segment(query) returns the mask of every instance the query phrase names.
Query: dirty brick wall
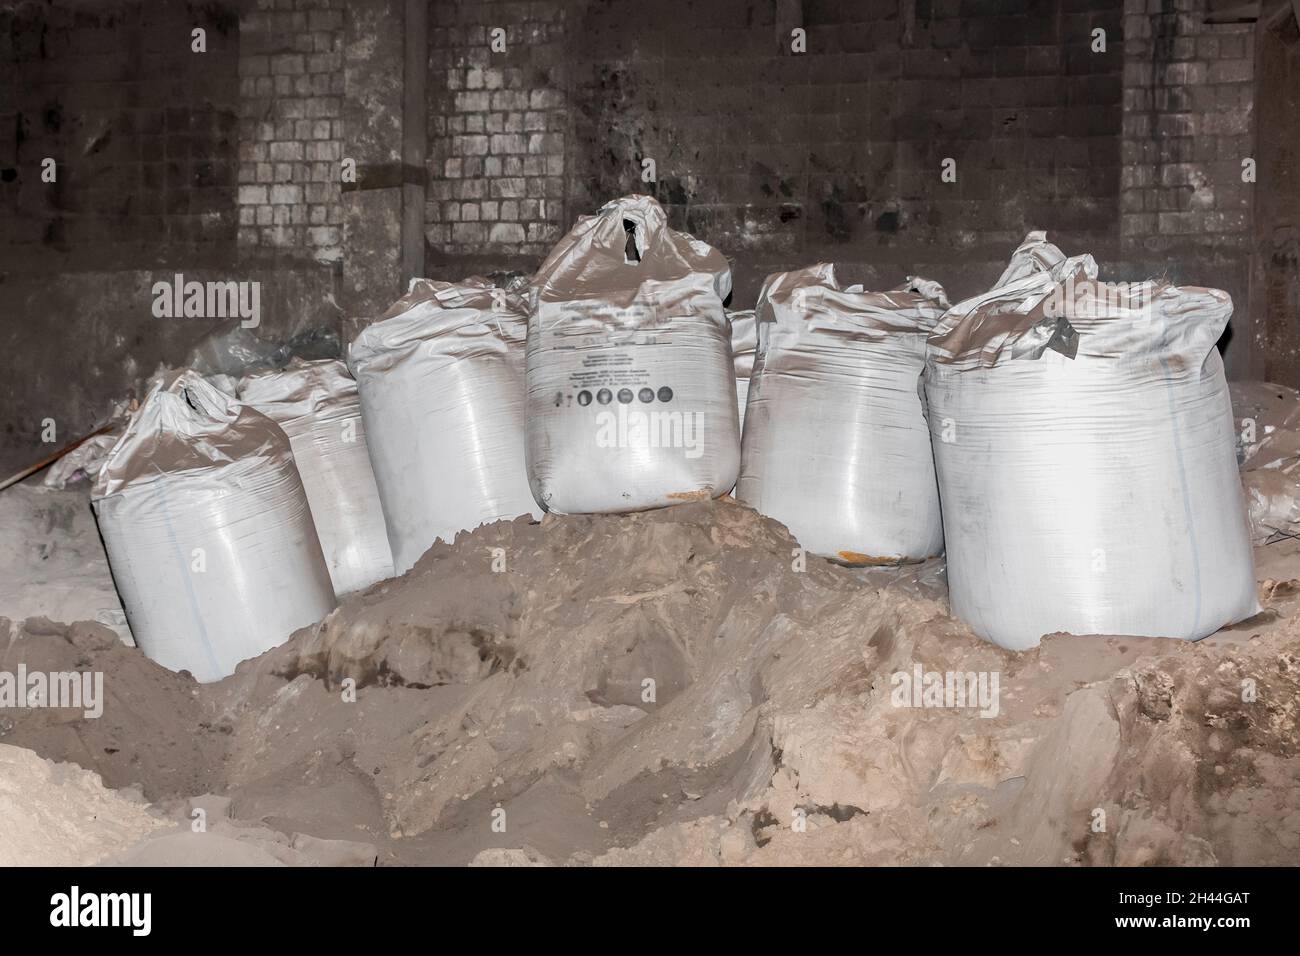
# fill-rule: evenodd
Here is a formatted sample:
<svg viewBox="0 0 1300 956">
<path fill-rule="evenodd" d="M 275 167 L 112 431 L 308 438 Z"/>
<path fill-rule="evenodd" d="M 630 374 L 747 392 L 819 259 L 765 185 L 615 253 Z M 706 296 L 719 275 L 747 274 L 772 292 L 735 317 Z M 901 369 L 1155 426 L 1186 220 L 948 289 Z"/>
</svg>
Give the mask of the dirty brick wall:
<svg viewBox="0 0 1300 956">
<path fill-rule="evenodd" d="M 1258 182 L 1254 197 L 1254 243 L 1252 285 L 1253 323 L 1257 357 L 1252 370 L 1268 380 L 1300 386 L 1300 234 L 1300 28 L 1295 19 L 1281 18 L 1260 32 L 1257 59 L 1259 89 L 1273 92 L 1257 104 Z"/>
<path fill-rule="evenodd" d="M 974 291 L 996 276 L 1010 251 L 1030 228 L 1048 228 L 1066 244 L 1107 251 L 1116 216 L 1122 85 L 1118 3 L 1024 3 L 867 1 L 790 4 L 729 2 L 696 5 L 705 23 L 660 21 L 657 42 L 649 48 L 618 39 L 636 3 L 595 4 L 581 27 L 596 55 L 575 84 L 575 132 L 587 175 L 580 177 L 584 204 L 614 189 L 632 187 L 642 157 L 655 159 L 658 193 L 679 223 L 715 242 L 737 260 L 737 301 L 748 305 L 767 271 L 819 260 L 837 260 L 869 283 L 892 286 L 913 270 L 940 279 L 960 293 Z M 1106 29 L 1110 41 L 1104 54 L 1089 50 L 1092 29 Z M 790 31 L 805 28 L 808 53 L 790 54 Z M 952 160 L 955 182 L 942 179 L 944 160 Z M 636 108 L 652 101 L 655 113 Z"/>
<path fill-rule="evenodd" d="M 61 2 L 6 5 L 0 12 L 0 347 L 0 468 L 6 473 L 33 462 L 83 433 L 106 409 L 167 356 L 183 355 L 198 330 L 183 323 L 163 323 L 151 317 L 150 275 L 213 269 L 227 273 L 235 260 L 238 17 L 231 7 L 213 3 L 194 10 L 180 2 Z M 191 30 L 205 28 L 208 52 L 201 58 L 191 53 Z M 54 159 L 53 182 L 42 179 L 45 158 Z M 47 419 L 55 424 L 52 444 L 41 440 Z"/>
<path fill-rule="evenodd" d="M 467 272 L 534 268 L 570 224 L 565 201 L 569 111 L 564 87 L 570 74 L 567 21 L 581 6 L 556 2 L 484 2 L 434 3 L 430 10 L 429 32 L 430 48 L 428 186 L 425 219 L 431 269 L 458 277 Z M 498 51 L 493 52 L 493 31 L 498 30 Z"/>
<path fill-rule="evenodd" d="M 692 231 L 733 257 L 737 308 L 751 304 L 767 273 L 827 259 L 848 279 L 888 288 L 912 272 L 939 278 L 956 297 L 986 288 L 1026 230 L 1045 228 L 1069 251 L 1091 250 L 1111 279 L 1156 275 L 1228 289 L 1239 305 L 1226 354 L 1230 375 L 1262 374 L 1300 383 L 1293 216 L 1260 209 L 1256 184 L 1241 181 L 1242 159 L 1259 158 L 1259 176 L 1288 176 L 1289 154 L 1268 145 L 1293 110 L 1283 101 L 1268 129 L 1256 123 L 1257 35 L 1252 24 L 1212 23 L 1230 0 L 438 0 L 424 7 L 427 88 L 421 102 L 404 103 L 406 0 L 54 0 L 0 4 L 0 396 L 5 408 L 0 466 L 24 464 L 51 450 L 39 437 L 44 418 L 56 419 L 61 441 L 75 436 L 161 364 L 176 364 L 215 323 L 152 317 L 150 285 L 161 276 L 261 282 L 263 336 L 280 341 L 311 330 L 353 327 L 380 311 L 400 290 L 403 249 L 404 209 L 423 219 L 426 273 L 441 277 L 535 267 L 574 220 L 619 193 L 650 192 L 665 205 L 675 226 Z M 1271 77 L 1291 77 L 1287 37 L 1274 38 Z M 340 161 L 356 159 L 359 183 L 340 184 Z M 57 181 L 40 181 L 44 157 L 57 160 Z M 191 51 L 193 28 L 206 29 L 207 52 Z M 423 191 L 423 210 L 406 202 L 407 183 Z M 1248 301 L 1255 309 L 1255 334 L 1243 334 Z M 1253 242 L 1256 221 L 1267 222 L 1271 236 Z M 421 130 L 402 127 L 424 104 Z"/>
<path fill-rule="evenodd" d="M 459 3 L 435 4 L 430 23 L 428 266 L 435 275 L 451 276 L 498 267 L 531 268 L 546 253 L 546 240 L 614 194 L 648 191 L 665 204 L 674 223 L 719 246 L 735 262 L 735 305 L 749 305 L 768 272 L 829 258 L 850 278 L 886 286 L 915 271 L 941 279 L 956 296 L 977 292 L 998 275 L 1014 245 L 1032 228 L 1045 228 L 1068 251 L 1091 251 L 1111 278 L 1156 276 L 1228 288 L 1245 316 L 1253 187 L 1240 182 L 1240 162 L 1254 143 L 1252 25 L 1206 23 L 1221 4 L 1198 0 L 716 0 L 665 5 L 636 0 Z M 1227 352 L 1230 372 L 1250 372 L 1250 350 L 1245 336 Z M 790 49 L 794 28 L 806 30 L 806 53 Z M 945 158 L 955 161 L 955 182 L 940 178 Z M 505 51 L 490 47 L 493 28 L 504 30 Z M 654 160 L 655 182 L 641 180 L 644 161 Z"/>
<path fill-rule="evenodd" d="M 342 0 L 280 4 L 264 0 L 242 20 L 238 69 L 240 82 L 238 199 L 240 245 L 301 252 L 324 262 L 341 258 L 341 226 L 343 221 L 339 169 L 343 143 L 342 96 L 344 89 L 342 41 L 343 21 Z"/>
<path fill-rule="evenodd" d="M 1261 376 L 1264 349 L 1245 332 L 1248 303 L 1253 196 L 1258 183 L 1243 182 L 1243 161 L 1254 158 L 1255 30 L 1254 23 L 1207 23 L 1210 13 L 1229 4 L 1212 4 L 1206 0 L 1125 0 L 1124 114 L 1121 225 L 1122 257 L 1134 274 L 1169 276 L 1173 281 L 1218 286 L 1232 294 L 1238 315 L 1226 355 L 1232 374 Z"/>
<path fill-rule="evenodd" d="M 1049 228 L 1069 244 L 1112 255 L 1117 249 L 1122 91 L 1122 2 L 974 2 L 967 0 L 824 2 L 720 0 L 664 6 L 629 0 L 585 3 L 448 3 L 434 40 L 433 77 L 449 87 L 442 101 L 432 103 L 430 173 L 441 202 L 429 203 L 429 237 L 439 256 L 473 255 L 482 237 L 493 238 L 498 168 L 525 165 L 540 179 L 522 183 L 537 190 L 536 218 L 519 224 L 548 236 L 611 196 L 635 190 L 653 193 L 666 205 L 675 225 L 707 238 L 736 259 L 737 305 L 750 302 L 766 272 L 822 259 L 838 260 L 872 281 L 897 283 L 905 271 L 924 270 L 972 290 L 989 279 L 1029 227 Z M 507 51 L 493 55 L 484 38 L 495 24 L 507 30 Z M 791 29 L 806 30 L 806 54 L 791 51 Z M 1091 52 L 1092 29 L 1107 32 L 1107 51 Z M 502 246 L 522 255 L 539 253 L 529 241 Z M 941 163 L 955 161 L 956 182 L 941 181 Z M 656 182 L 641 181 L 644 160 L 654 161 Z M 501 122 L 518 131 L 493 134 L 488 127 Z M 559 183 L 540 173 L 560 171 Z"/>
<path fill-rule="evenodd" d="M 1126 39 L 1123 198 L 1122 233 L 1127 246 L 1161 250 L 1180 243 L 1239 250 L 1247 245 L 1249 186 L 1241 180 L 1242 160 L 1253 154 L 1253 24 L 1206 25 L 1204 3 L 1178 3 L 1178 11 L 1147 13 L 1147 0 L 1129 0 L 1124 23 Z"/>
<path fill-rule="evenodd" d="M 181 273 L 186 280 L 257 281 L 261 287 L 261 335 L 276 341 L 338 324 L 333 298 L 341 252 L 337 156 L 341 153 L 339 0 L 253 0 L 189 3 L 178 0 L 57 0 L 0 5 L 0 408 L 0 470 L 6 474 L 40 458 L 80 435 L 159 366 L 180 364 L 192 346 L 222 323 L 207 319 L 158 319 L 152 315 L 152 283 Z M 55 159 L 54 182 L 42 181 L 43 159 Z M 192 30 L 204 29 L 205 51 L 193 50 Z M 43 441 L 48 419 L 55 423 L 54 442 Z"/>
<path fill-rule="evenodd" d="M 239 94 L 236 78 L 238 19 L 215 4 L 192 15 L 182 3 L 151 4 L 146 17 L 142 4 L 23 4 L 0 10 L 0 209 L 5 270 L 53 273 L 71 269 L 153 266 L 218 256 L 229 250 L 235 234 L 233 145 Z M 190 31 L 197 26 L 207 29 L 208 52 L 202 60 L 190 51 Z M 54 183 L 42 181 L 42 161 L 55 160 Z"/>
</svg>

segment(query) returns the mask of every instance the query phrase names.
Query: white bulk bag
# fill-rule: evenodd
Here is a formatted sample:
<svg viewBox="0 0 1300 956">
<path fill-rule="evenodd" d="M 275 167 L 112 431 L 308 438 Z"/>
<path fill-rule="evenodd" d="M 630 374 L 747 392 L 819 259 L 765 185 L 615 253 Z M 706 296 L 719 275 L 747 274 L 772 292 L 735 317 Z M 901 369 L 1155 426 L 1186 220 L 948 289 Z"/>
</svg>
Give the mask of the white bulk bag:
<svg viewBox="0 0 1300 956">
<path fill-rule="evenodd" d="M 1091 256 L 1066 257 L 1039 232 L 1030 234 L 993 291 L 953 306 L 931 337 L 926 387 L 943 511 L 952 610 L 979 634 L 1009 649 L 1027 649 L 1049 632 L 1200 638 L 1257 612 L 1252 554 L 1235 459 L 1233 422 L 1222 363 L 1215 345 L 1233 308 L 1226 292 L 1154 283 L 1096 283 L 1097 267 Z"/>
<path fill-rule="evenodd" d="M 286 434 L 268 418 L 217 390 L 192 371 L 186 370 L 159 383 L 146 398 L 97 476 L 91 499 L 114 577 L 135 642 L 152 659 L 173 670 L 188 670 L 202 683 L 231 675 L 236 665 L 285 641 L 295 629 L 317 622 L 333 608 L 336 599 Z"/>
<path fill-rule="evenodd" d="M 349 365 L 358 383 L 369 450 L 398 574 L 409 570 L 438 537 L 450 543 L 457 533 L 491 521 L 538 513 L 529 490 L 524 464 L 523 360 L 526 314 L 518 296 L 475 276 L 456 284 L 417 278 L 381 320 L 363 330 L 349 349 Z"/>
<path fill-rule="evenodd" d="M 527 456 L 529 477 L 535 498 L 546 510 L 561 513 L 627 512 L 722 495 L 733 488 L 739 461 L 739 431 L 729 329 L 722 301 L 730 292 L 730 269 L 724 257 L 707 244 L 669 228 L 662 207 L 648 196 L 629 196 L 606 204 L 595 216 L 582 217 L 546 260 L 532 282 L 527 353 Z"/>
<path fill-rule="evenodd" d="M 853 564 L 876 564 L 925 559 L 942 551 L 943 535 L 930 438 L 920 394 L 927 336 L 948 304 L 938 284 L 918 279 L 893 292 L 866 292 L 859 286 L 841 287 L 830 263 L 822 264 L 769 277 L 759 297 L 757 354 L 751 381 L 736 498 L 784 523 L 807 550 Z"/>
<path fill-rule="evenodd" d="M 731 325 L 731 342 L 738 409 L 738 419 L 741 424 L 743 441 L 743 427 L 747 395 L 754 363 L 757 340 L 755 310 L 742 310 L 728 313 Z"/>
<path fill-rule="evenodd" d="M 365 438 L 357 386 L 343 362 L 335 360 L 294 361 L 283 370 L 262 372 L 246 377 L 238 384 L 239 398 L 278 423 L 289 438 L 336 595 L 343 595 L 393 575 L 392 555 Z"/>
</svg>

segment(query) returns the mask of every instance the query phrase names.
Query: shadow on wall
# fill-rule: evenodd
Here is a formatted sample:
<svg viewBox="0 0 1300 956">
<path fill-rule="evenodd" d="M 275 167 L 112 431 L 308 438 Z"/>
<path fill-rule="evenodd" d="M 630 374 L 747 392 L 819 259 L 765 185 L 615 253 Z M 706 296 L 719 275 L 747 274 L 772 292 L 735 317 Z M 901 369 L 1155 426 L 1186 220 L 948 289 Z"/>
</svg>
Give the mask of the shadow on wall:
<svg viewBox="0 0 1300 956">
<path fill-rule="evenodd" d="M 193 346 L 227 321 L 220 318 L 160 318 L 154 315 L 154 282 L 174 283 L 175 269 L 68 273 L 57 276 L 4 275 L 0 282 L 0 293 L 5 303 L 5 320 L 0 325 L 0 405 L 4 410 L 0 448 L 0 476 L 7 475 L 42 458 L 91 430 L 109 411 L 113 402 L 133 395 L 141 398 L 144 382 L 161 363 L 179 364 Z M 333 304 L 334 274 L 329 267 L 258 267 L 226 270 L 184 270 L 185 282 L 223 282 L 234 280 L 258 284 L 259 338 L 283 343 L 314 329 L 337 335 L 339 315 Z M 54 441 L 44 442 L 53 421 Z"/>
</svg>

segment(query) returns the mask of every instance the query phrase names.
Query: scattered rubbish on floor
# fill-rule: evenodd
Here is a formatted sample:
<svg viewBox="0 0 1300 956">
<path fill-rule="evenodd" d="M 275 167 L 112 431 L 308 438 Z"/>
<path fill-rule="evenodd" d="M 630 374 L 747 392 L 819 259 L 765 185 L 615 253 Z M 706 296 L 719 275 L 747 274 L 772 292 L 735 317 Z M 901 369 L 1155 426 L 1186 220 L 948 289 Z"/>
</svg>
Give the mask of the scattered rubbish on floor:
<svg viewBox="0 0 1300 956">
<path fill-rule="evenodd" d="M 94 621 L 111 628 L 125 644 L 133 644 L 84 485 L 74 486 L 66 490 L 46 487 L 34 477 L 0 493 L 0 607 L 4 615 L 16 620 L 44 617 L 57 621 Z"/>
<path fill-rule="evenodd" d="M 1300 393 L 1287 387 L 1261 382 L 1232 382 L 1230 386 L 1237 438 L 1237 448 L 1253 539 L 1257 544 L 1274 542 L 1300 534 Z"/>
</svg>

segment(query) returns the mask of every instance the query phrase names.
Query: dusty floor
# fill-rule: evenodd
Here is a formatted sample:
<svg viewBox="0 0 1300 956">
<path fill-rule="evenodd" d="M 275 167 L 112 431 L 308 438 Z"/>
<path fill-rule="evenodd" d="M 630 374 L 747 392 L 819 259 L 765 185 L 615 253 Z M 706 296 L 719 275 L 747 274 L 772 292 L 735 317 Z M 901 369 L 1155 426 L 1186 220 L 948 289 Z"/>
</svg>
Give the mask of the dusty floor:
<svg viewBox="0 0 1300 956">
<path fill-rule="evenodd" d="M 85 482 L 68 490 L 48 489 L 33 479 L 0 492 L 0 613 L 18 621 L 37 614 L 61 621 L 93 620 L 113 628 L 129 644 L 131 638 L 90 506 Z"/>
<path fill-rule="evenodd" d="M 170 826 L 118 845 L 109 861 L 255 860 L 268 863 L 499 864 L 1287 863 L 1300 860 L 1300 543 L 1287 539 L 1258 549 L 1262 614 L 1197 644 L 1155 639 L 1054 635 L 1033 652 L 1014 654 L 981 642 L 946 614 L 941 561 L 906 569 L 854 570 L 809 557 L 803 570 L 783 527 L 726 500 L 618 517 L 561 517 L 497 524 L 432 549 L 408 575 L 352 597 L 327 619 L 213 686 L 162 670 L 97 624 L 0 623 L 0 669 L 103 669 L 108 700 L 100 720 L 57 710 L 0 710 L 0 741 L 97 772 L 110 789 L 137 788 Z M 924 672 L 970 672 L 999 680 L 994 707 L 894 706 L 894 683 L 919 664 Z M 195 806 L 210 807 L 208 833 L 191 833 Z"/>
</svg>

